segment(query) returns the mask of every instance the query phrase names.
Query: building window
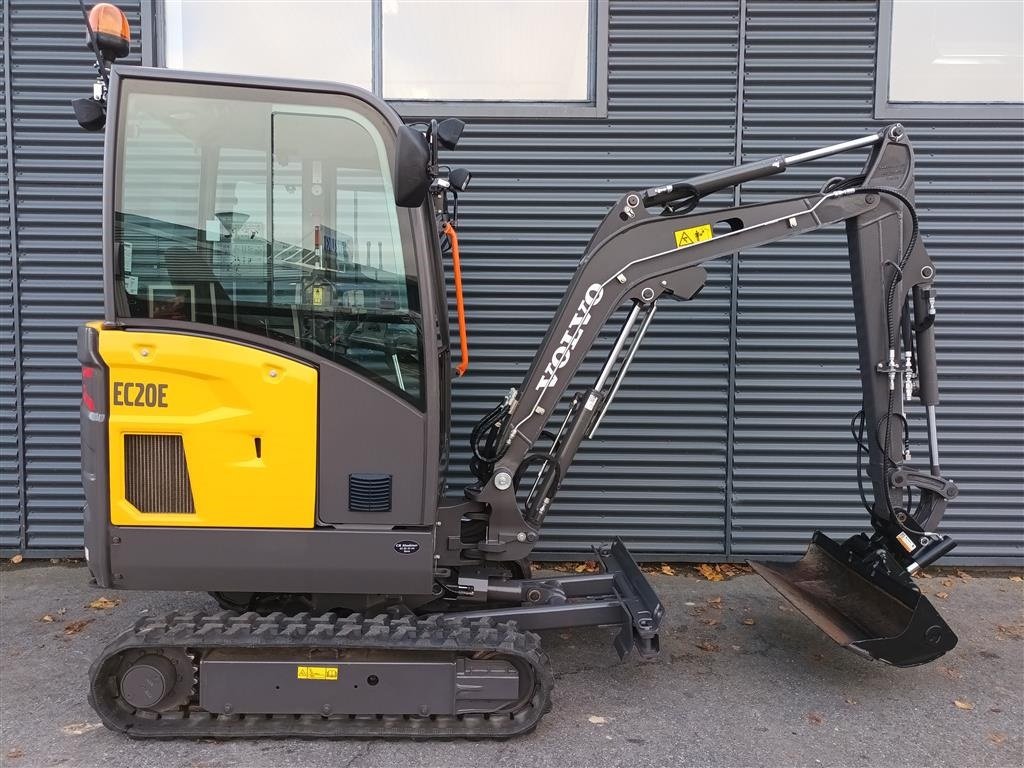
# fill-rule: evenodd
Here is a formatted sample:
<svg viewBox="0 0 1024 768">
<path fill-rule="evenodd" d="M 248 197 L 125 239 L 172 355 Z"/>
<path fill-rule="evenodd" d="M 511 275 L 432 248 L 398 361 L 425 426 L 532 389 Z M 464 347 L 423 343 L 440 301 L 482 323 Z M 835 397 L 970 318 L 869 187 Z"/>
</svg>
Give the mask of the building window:
<svg viewBox="0 0 1024 768">
<path fill-rule="evenodd" d="M 348 0 L 341 2 L 294 0 L 245 4 L 243 13 L 237 0 L 165 0 L 156 4 L 164 35 L 162 64 L 171 68 L 341 82 L 361 86 L 390 101 L 404 117 L 424 117 L 442 113 L 469 116 L 530 116 L 597 117 L 606 115 L 608 0 L 493 0 L 484 3 L 465 0 Z M 300 50 L 290 38 L 298 29 L 304 36 Z"/>
<path fill-rule="evenodd" d="M 236 0 L 167 0 L 158 2 L 156 8 L 163 11 L 165 36 L 163 65 L 174 69 L 342 82 L 370 89 L 372 85 L 372 0 L 348 0 L 344 2 L 323 2 L 316 0 L 295 0 L 241 3 Z"/>
<path fill-rule="evenodd" d="M 1024 3 L 1011 0 L 945 0 L 941 3 L 922 0 L 880 0 L 875 115 L 879 118 L 947 117 L 984 118 L 1018 118 L 1024 116 Z"/>
</svg>

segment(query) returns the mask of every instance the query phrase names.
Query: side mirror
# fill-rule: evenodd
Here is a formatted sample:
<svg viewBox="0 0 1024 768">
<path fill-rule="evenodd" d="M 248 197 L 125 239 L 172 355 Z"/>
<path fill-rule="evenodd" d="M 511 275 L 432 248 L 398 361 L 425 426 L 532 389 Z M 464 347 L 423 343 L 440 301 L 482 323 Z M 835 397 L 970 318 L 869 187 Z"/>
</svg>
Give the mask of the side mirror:
<svg viewBox="0 0 1024 768">
<path fill-rule="evenodd" d="M 452 187 L 461 192 L 466 190 L 471 180 L 471 172 L 464 168 L 458 167 L 451 169 L 448 175 L 448 180 Z"/>
<path fill-rule="evenodd" d="M 90 98 L 72 99 L 72 105 L 77 122 L 84 130 L 92 132 L 102 131 L 105 126 L 106 114 L 103 102 Z"/>
<path fill-rule="evenodd" d="M 426 137 L 420 132 L 408 126 L 402 126 L 399 130 L 397 136 L 393 182 L 396 205 L 403 207 L 418 207 L 423 203 L 431 182 L 429 170 L 430 152 Z"/>
<path fill-rule="evenodd" d="M 454 150 L 466 126 L 465 122 L 456 118 L 448 118 L 443 120 L 438 124 L 436 134 L 437 141 L 446 149 L 450 150 Z"/>
<path fill-rule="evenodd" d="M 129 54 L 130 48 L 130 28 L 125 14 L 116 6 L 110 3 L 97 3 L 88 14 L 86 40 L 87 46 L 108 64 Z"/>
</svg>

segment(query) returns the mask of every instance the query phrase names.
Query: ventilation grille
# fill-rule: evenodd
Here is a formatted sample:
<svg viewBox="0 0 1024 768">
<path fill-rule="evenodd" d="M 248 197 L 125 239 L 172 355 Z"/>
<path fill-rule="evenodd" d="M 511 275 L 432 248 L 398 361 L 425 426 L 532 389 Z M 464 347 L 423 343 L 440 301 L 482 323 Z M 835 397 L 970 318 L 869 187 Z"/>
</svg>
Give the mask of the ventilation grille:
<svg viewBox="0 0 1024 768">
<path fill-rule="evenodd" d="M 142 513 L 163 513 L 194 514 L 195 510 L 191 486 L 182 439 L 181 435 L 125 435 L 124 439 L 126 499 Z"/>
<path fill-rule="evenodd" d="M 391 512 L 392 478 L 391 474 L 349 474 L 349 510 L 357 512 Z"/>
</svg>

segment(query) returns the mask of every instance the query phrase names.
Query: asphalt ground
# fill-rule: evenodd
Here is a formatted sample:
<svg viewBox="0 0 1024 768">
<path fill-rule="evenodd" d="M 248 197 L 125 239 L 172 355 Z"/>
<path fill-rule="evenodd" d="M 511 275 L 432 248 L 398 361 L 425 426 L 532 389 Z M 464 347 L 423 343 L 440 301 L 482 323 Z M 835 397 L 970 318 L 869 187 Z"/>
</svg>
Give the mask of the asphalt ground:
<svg viewBox="0 0 1024 768">
<path fill-rule="evenodd" d="M 616 659 L 609 629 L 581 629 L 542 633 L 555 673 L 554 708 L 531 735 L 498 742 L 299 741 L 136 742 L 104 729 L 86 701 L 87 666 L 103 645 L 141 615 L 216 607 L 204 594 L 108 592 L 89 587 L 83 566 L 20 564 L 0 571 L 0 764 L 6 767 L 75 766 L 183 768 L 325 766 L 341 768 L 439 766 L 570 768 L 577 766 L 950 766 L 1024 766 L 1024 584 L 1013 574 L 960 576 L 948 571 L 918 582 L 961 638 L 956 649 L 931 665 L 902 670 L 863 660 L 833 643 L 754 574 L 712 583 L 693 574 L 650 576 L 666 607 L 661 656 L 655 662 Z M 118 601 L 112 608 L 89 608 L 101 596 Z"/>
</svg>

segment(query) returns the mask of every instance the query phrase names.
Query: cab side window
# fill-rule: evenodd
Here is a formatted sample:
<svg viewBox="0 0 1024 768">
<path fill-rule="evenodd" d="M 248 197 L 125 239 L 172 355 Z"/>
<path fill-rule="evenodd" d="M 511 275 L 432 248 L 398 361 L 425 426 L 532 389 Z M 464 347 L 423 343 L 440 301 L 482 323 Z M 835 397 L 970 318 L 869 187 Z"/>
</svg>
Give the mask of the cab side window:
<svg viewBox="0 0 1024 768">
<path fill-rule="evenodd" d="M 126 80 L 118 133 L 118 177 L 114 235 L 120 287 L 119 314 L 229 327 L 286 342 L 353 369 L 418 404 L 422 396 L 422 325 L 415 262 L 403 235 L 393 197 L 388 160 L 380 122 L 368 109 L 289 103 L 287 95 L 259 89 Z"/>
</svg>

